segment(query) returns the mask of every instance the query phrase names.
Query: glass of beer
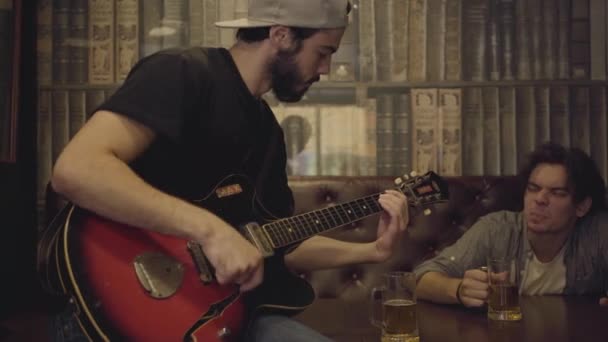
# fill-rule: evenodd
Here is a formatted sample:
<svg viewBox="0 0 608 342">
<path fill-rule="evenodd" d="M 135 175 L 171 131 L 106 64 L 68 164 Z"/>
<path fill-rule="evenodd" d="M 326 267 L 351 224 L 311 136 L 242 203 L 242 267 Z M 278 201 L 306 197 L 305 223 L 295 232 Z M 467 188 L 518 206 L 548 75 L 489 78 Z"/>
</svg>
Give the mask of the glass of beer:
<svg viewBox="0 0 608 342">
<path fill-rule="evenodd" d="M 488 318 L 500 321 L 517 321 L 522 319 L 522 316 L 519 301 L 519 293 L 518 289 L 519 279 L 519 270 L 516 258 L 503 258 L 497 259 L 489 258 L 487 267 L 488 277 L 488 281 L 490 288 L 488 303 Z"/>
<path fill-rule="evenodd" d="M 415 274 L 410 272 L 391 272 L 383 275 L 384 285 L 372 289 L 372 303 L 371 322 L 382 330 L 381 342 L 415 342 L 419 341 L 416 307 L 416 298 L 415 294 L 416 282 Z"/>
</svg>

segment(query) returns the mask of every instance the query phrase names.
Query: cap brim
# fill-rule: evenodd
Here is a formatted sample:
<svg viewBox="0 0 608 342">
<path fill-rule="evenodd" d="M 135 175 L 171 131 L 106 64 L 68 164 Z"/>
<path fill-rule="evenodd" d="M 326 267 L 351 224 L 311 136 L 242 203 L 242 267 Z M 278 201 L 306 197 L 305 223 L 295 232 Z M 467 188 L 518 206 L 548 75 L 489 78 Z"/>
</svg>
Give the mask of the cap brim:
<svg viewBox="0 0 608 342">
<path fill-rule="evenodd" d="M 219 27 L 226 28 L 237 28 L 258 27 L 266 27 L 270 26 L 277 25 L 276 23 L 266 22 L 268 21 L 253 20 L 246 18 L 241 18 L 241 19 L 222 21 L 216 22 L 215 25 Z"/>
</svg>

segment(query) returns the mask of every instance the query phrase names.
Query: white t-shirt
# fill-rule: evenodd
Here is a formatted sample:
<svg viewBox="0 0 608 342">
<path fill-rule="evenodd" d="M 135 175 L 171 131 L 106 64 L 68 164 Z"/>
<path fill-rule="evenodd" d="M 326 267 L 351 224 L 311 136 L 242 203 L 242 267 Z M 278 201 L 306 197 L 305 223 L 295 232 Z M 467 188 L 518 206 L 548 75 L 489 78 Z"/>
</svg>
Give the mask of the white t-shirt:
<svg viewBox="0 0 608 342">
<path fill-rule="evenodd" d="M 564 259 L 565 243 L 558 254 L 550 261 L 546 263 L 540 262 L 534 253 L 532 253 L 532 258 L 528 261 L 525 273 L 522 280 L 520 293 L 523 295 L 557 295 L 562 294 L 566 283 L 566 269 L 563 258 Z"/>
</svg>

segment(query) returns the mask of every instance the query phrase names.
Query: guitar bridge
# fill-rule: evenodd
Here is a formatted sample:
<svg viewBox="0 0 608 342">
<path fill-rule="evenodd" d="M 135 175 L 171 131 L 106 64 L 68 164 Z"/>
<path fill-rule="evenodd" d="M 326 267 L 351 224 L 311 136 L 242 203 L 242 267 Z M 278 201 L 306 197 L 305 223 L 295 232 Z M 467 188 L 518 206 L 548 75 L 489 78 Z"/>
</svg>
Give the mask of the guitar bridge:
<svg viewBox="0 0 608 342">
<path fill-rule="evenodd" d="M 264 257 L 268 257 L 274 255 L 274 249 L 268 237 L 263 230 L 260 225 L 254 222 L 251 222 L 241 227 L 241 231 L 242 235 L 250 241 L 261 253 Z"/>
</svg>

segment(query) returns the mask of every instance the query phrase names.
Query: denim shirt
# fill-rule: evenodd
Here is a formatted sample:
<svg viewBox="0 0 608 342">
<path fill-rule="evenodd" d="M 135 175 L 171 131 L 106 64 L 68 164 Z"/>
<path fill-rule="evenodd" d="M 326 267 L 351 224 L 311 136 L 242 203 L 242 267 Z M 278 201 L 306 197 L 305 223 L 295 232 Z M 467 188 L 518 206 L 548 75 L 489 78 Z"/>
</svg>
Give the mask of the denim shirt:
<svg viewBox="0 0 608 342">
<path fill-rule="evenodd" d="M 478 268 L 487 264 L 487 258 L 493 258 L 516 257 L 521 275 L 525 273 L 528 263 L 533 258 L 533 252 L 527 236 L 522 212 L 500 211 L 482 217 L 456 242 L 442 251 L 439 255 L 420 264 L 414 270 L 418 279 L 424 274 L 432 271 L 442 273 L 455 278 L 462 278 L 466 270 Z M 564 263 L 566 267 L 566 283 L 563 294 L 572 295 L 592 295 L 603 294 L 608 288 L 608 212 L 604 211 L 580 219 L 566 243 L 564 254 Z M 521 288 L 522 275 L 519 280 Z"/>
</svg>

